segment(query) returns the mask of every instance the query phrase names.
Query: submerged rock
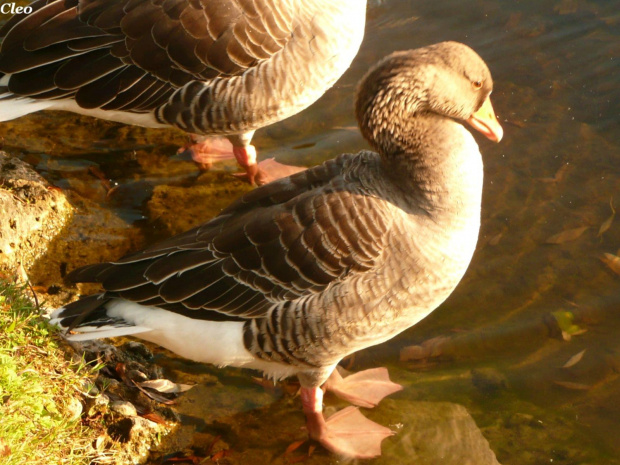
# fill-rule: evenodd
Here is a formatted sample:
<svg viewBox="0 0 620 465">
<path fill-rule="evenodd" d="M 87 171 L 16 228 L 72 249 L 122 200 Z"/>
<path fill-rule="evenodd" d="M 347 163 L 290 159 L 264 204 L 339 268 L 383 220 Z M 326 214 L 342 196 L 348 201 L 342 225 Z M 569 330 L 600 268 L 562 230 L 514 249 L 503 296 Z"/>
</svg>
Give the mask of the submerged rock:
<svg viewBox="0 0 620 465">
<path fill-rule="evenodd" d="M 393 451 L 391 447 L 384 447 L 384 456 L 381 460 L 391 457 L 407 457 L 407 463 L 414 463 L 418 465 L 434 465 L 440 463 L 444 465 L 499 465 L 495 455 L 486 439 L 465 407 L 458 404 L 446 402 L 406 402 L 399 405 L 401 414 L 399 415 L 402 427 L 397 433 Z"/>
<path fill-rule="evenodd" d="M 0 224 L 0 272 L 14 275 L 22 264 L 27 271 L 33 263 L 46 252 L 49 243 L 62 229 L 72 215 L 73 209 L 62 191 L 54 188 L 28 164 L 3 152 L 0 152 L 0 210 L 2 217 Z"/>
</svg>

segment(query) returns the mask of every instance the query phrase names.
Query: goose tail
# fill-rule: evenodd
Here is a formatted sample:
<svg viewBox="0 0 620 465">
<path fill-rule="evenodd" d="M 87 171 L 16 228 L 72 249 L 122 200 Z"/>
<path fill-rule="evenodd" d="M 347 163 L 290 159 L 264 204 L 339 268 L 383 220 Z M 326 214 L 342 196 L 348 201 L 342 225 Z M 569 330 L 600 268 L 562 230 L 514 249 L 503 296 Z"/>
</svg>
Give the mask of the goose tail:
<svg viewBox="0 0 620 465">
<path fill-rule="evenodd" d="M 136 324 L 122 314 L 128 314 L 129 307 L 136 306 L 137 304 L 117 299 L 112 299 L 102 294 L 97 294 L 82 299 L 55 310 L 51 315 L 50 324 L 59 327 L 67 339 L 71 341 L 83 341 L 102 338 L 118 337 L 147 332 L 152 330 L 152 328 Z"/>
</svg>

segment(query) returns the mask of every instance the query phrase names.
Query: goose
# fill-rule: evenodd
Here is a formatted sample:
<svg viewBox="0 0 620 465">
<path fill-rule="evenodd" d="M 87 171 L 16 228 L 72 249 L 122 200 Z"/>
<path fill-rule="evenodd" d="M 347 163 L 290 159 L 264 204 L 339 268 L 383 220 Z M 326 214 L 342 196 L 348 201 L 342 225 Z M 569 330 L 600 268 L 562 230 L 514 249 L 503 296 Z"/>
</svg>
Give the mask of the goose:
<svg viewBox="0 0 620 465">
<path fill-rule="evenodd" d="M 374 368 L 342 379 L 333 371 L 342 358 L 354 352 L 386 341 L 423 319 L 449 296 L 463 276 L 474 252 L 480 225 L 483 167 L 479 148 L 464 122 L 497 143 L 504 134 L 491 105 L 492 77 L 484 61 L 468 46 L 455 42 L 444 42 L 417 49 L 392 53 L 370 69 L 358 86 L 355 109 L 361 133 L 376 152 L 364 150 L 356 154 L 343 154 L 320 165 L 250 191 L 205 224 L 114 262 L 86 266 L 69 273 L 72 281 L 101 283 L 105 291 L 74 302 L 53 312 L 52 321 L 74 341 L 131 334 L 160 345 L 184 357 L 201 362 L 257 369 L 276 379 L 297 374 L 309 436 L 337 455 L 362 458 L 380 455 L 381 441 L 393 432 L 369 420 L 353 407 L 345 408 L 325 420 L 322 413 L 323 383 L 354 403 L 370 407 L 399 387 Z"/>
<path fill-rule="evenodd" d="M 198 163 L 210 156 L 217 158 L 235 157 L 251 183 L 265 183 L 251 140 L 256 130 L 296 114 L 317 100 L 348 68 L 359 48 L 364 32 L 366 0 L 35 0 L 28 11 L 12 17 L 0 30 L 0 122 L 41 110 L 63 110 L 123 123 L 153 128 L 175 127 L 192 134 L 221 137 L 219 141 L 207 140 L 190 148 Z"/>
</svg>

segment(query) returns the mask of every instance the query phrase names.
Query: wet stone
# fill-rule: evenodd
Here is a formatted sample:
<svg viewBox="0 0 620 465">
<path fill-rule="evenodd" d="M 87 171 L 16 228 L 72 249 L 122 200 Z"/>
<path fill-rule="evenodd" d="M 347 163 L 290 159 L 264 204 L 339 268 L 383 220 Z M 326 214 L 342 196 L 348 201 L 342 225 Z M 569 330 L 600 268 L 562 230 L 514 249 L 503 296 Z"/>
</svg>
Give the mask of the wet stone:
<svg viewBox="0 0 620 465">
<path fill-rule="evenodd" d="M 499 391 L 507 388 L 507 381 L 504 375 L 497 370 L 490 368 L 482 368 L 478 369 L 473 369 L 471 373 L 472 384 L 481 392 L 484 394 L 494 394 Z"/>
<path fill-rule="evenodd" d="M 110 410 L 123 416 L 128 417 L 132 417 L 137 416 L 137 411 L 135 406 L 129 402 L 125 401 L 114 401 L 109 404 Z"/>
<path fill-rule="evenodd" d="M 71 216 L 73 209 L 62 192 L 55 189 L 28 164 L 3 152 L 0 152 L 0 211 L 4 220 L 0 222 L 0 272 L 13 275 L 18 271 L 21 263 L 28 272 L 34 262 L 46 253 L 49 244 L 63 228 Z"/>
<path fill-rule="evenodd" d="M 385 455 L 376 461 L 382 463 L 389 458 L 400 457 L 408 457 L 408 461 L 417 465 L 434 465 L 440 463 L 444 465 L 500 465 L 488 442 L 465 407 L 461 405 L 447 402 L 408 402 L 400 405 L 399 413 L 394 412 L 391 417 L 394 421 L 397 417 L 401 427 L 397 432 L 395 441 L 385 440 L 383 448 Z M 394 429 L 394 424 L 389 426 Z"/>
</svg>

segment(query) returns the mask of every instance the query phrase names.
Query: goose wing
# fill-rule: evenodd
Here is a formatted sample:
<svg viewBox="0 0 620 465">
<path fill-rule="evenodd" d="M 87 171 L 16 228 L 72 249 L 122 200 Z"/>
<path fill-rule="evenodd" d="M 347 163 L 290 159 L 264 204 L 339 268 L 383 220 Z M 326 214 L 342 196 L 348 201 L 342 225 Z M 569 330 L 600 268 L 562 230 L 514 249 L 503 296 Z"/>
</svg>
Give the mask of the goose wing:
<svg viewBox="0 0 620 465">
<path fill-rule="evenodd" d="M 102 282 L 107 296 L 118 297 L 183 313 L 194 312 L 195 317 L 209 319 L 244 319 L 265 316 L 274 304 L 329 290 L 329 286 L 345 282 L 350 275 L 371 271 L 382 256 L 391 222 L 385 208 L 376 208 L 383 201 L 363 191 L 354 176 L 343 175 L 357 159 L 351 155 L 343 155 L 319 166 L 267 185 L 249 193 L 206 224 L 113 263 L 94 265 L 73 271 L 69 278 L 75 281 Z"/>
<path fill-rule="evenodd" d="M 32 13 L 13 16 L 0 30 L 0 37 L 4 37 L 0 51 L 0 72 L 11 75 L 8 87 L 13 94 L 45 99 L 74 98 L 81 107 L 136 112 L 147 112 L 164 103 L 175 90 L 194 80 L 207 80 L 238 75 L 281 50 L 291 38 L 293 11 L 289 2 L 274 2 L 262 0 L 37 0 L 32 5 Z"/>
</svg>

